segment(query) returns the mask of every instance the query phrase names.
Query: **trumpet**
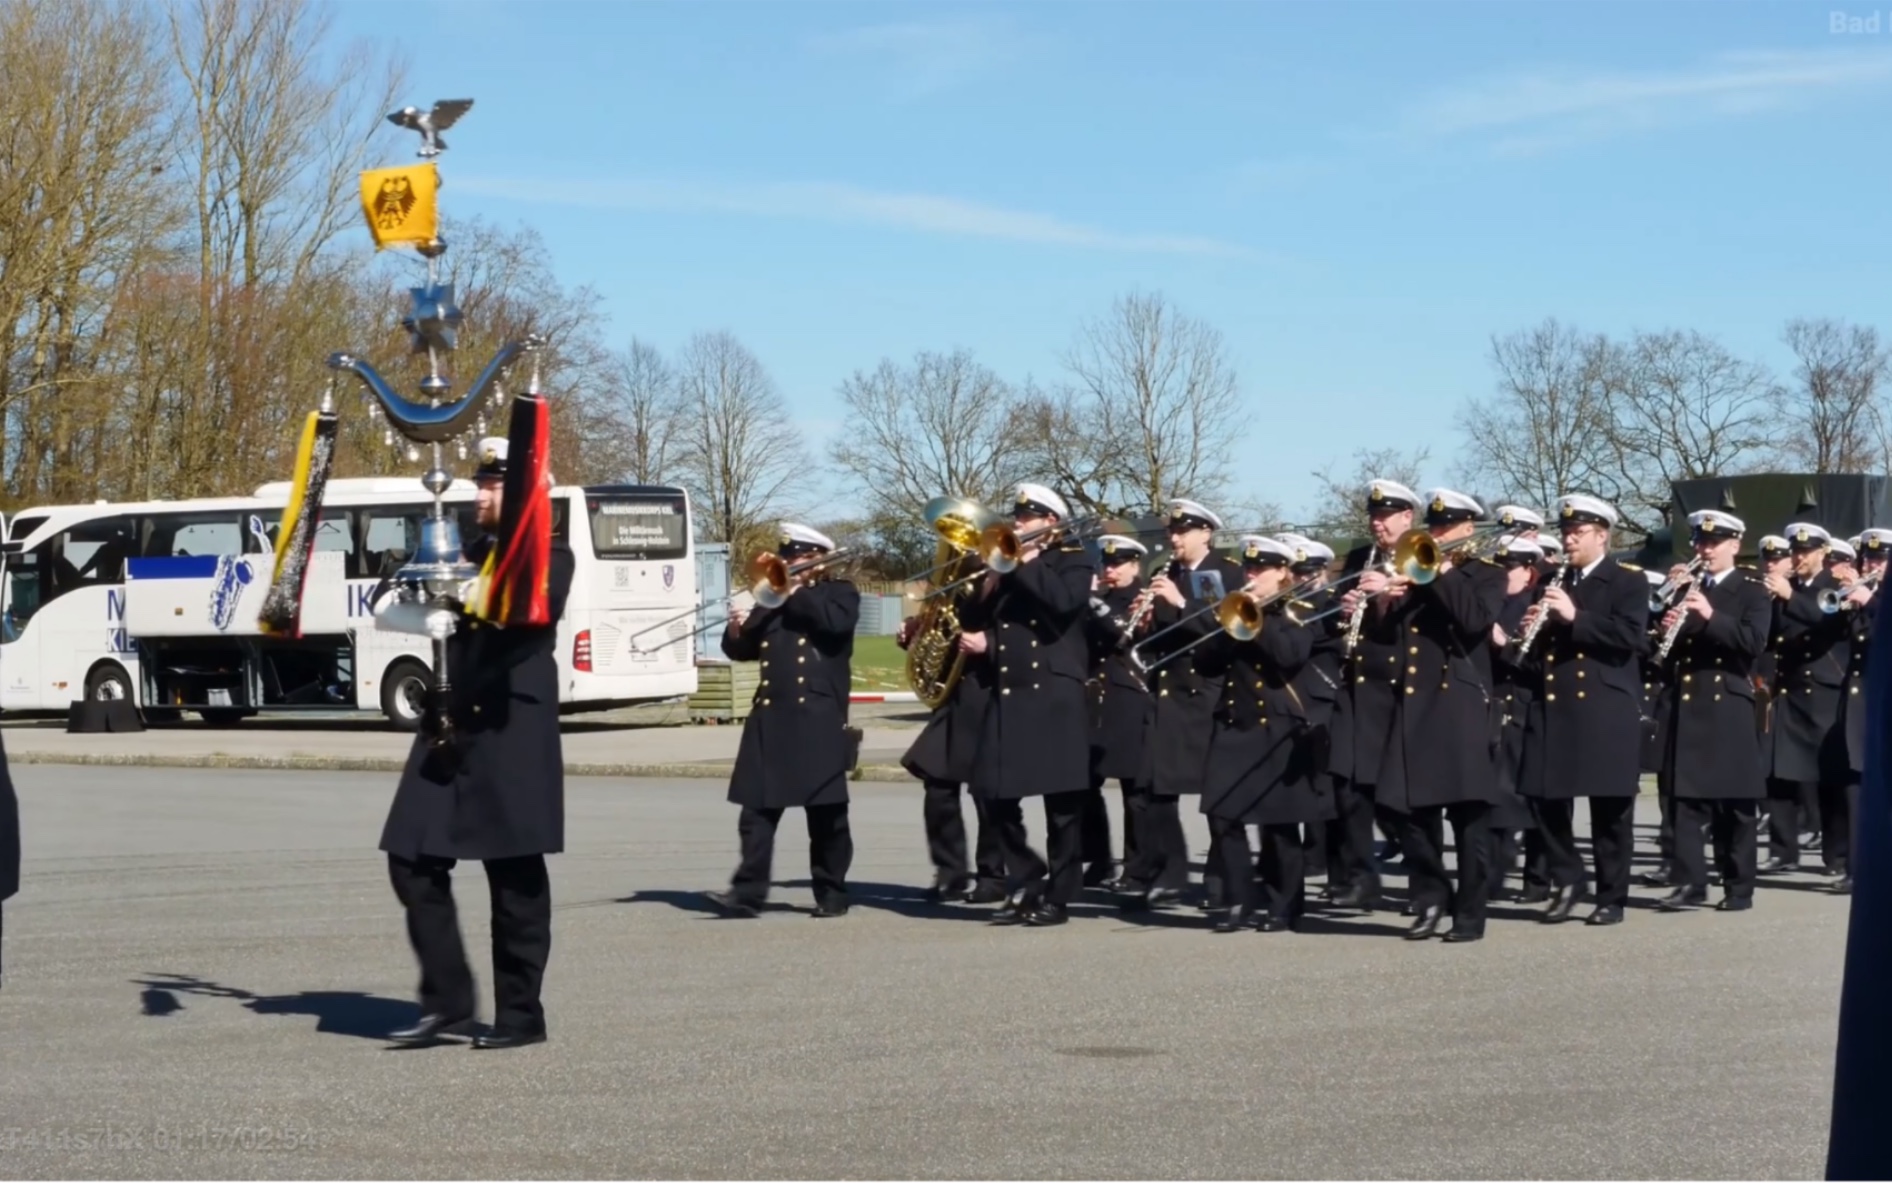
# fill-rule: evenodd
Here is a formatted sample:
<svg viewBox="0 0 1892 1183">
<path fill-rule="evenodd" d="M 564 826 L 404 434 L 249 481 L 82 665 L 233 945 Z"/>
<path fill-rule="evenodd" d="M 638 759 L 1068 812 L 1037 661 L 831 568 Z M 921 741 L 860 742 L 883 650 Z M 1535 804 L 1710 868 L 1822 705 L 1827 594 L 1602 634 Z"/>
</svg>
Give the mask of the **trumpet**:
<svg viewBox="0 0 1892 1183">
<path fill-rule="evenodd" d="M 1472 534 L 1448 544 L 1440 544 L 1424 527 L 1408 530 L 1396 539 L 1392 554 L 1387 561 L 1376 568 L 1369 566 L 1330 585 L 1335 588 L 1373 571 L 1391 575 L 1396 581 L 1387 588 L 1361 599 L 1355 606 L 1354 615 L 1363 620 L 1365 602 L 1398 586 L 1428 584 L 1438 577 L 1445 561 L 1465 561 L 1497 549 L 1509 536 L 1500 526 L 1482 525 Z M 1340 614 L 1344 609 L 1336 605 L 1301 622 L 1311 624 Z M 1358 643 L 1358 633 L 1350 617 L 1349 634 L 1353 644 Z"/>
<path fill-rule="evenodd" d="M 1818 593 L 1817 602 L 1820 609 L 1823 613 L 1830 615 L 1843 611 L 1855 609 L 1856 605 L 1848 603 L 1848 598 L 1855 589 L 1862 587 L 1877 589 L 1884 569 L 1880 569 L 1869 573 L 1857 580 L 1838 588 L 1823 589 Z"/>
<path fill-rule="evenodd" d="M 1650 594 L 1649 608 L 1651 615 L 1659 615 L 1667 611 L 1689 584 L 1699 577 L 1705 567 L 1705 560 L 1698 557 L 1690 562 L 1680 577 L 1672 575 Z"/>
</svg>

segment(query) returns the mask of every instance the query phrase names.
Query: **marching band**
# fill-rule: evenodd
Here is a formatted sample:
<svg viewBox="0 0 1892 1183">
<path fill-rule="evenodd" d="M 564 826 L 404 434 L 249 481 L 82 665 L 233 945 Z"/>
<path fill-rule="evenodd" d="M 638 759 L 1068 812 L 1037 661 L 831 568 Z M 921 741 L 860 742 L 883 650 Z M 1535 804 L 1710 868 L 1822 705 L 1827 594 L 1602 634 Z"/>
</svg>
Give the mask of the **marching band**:
<svg viewBox="0 0 1892 1183">
<path fill-rule="evenodd" d="M 1661 583 L 1608 553 L 1619 511 L 1593 495 L 1558 498 L 1553 523 L 1522 505 L 1488 511 L 1466 493 L 1374 480 L 1365 491 L 1371 541 L 1344 557 L 1302 534 L 1244 535 L 1236 562 L 1215 552 L 1221 517 L 1194 499 L 1171 502 L 1161 547 L 1081 519 L 1046 485 L 1019 485 L 1009 523 L 970 503 L 941 498 L 926 515 L 943 540 L 926 605 L 896 636 L 932 714 L 902 763 L 924 785 L 923 817 L 935 876 L 929 899 L 996 904 L 995 925 L 1060 925 L 1083 888 L 1100 886 L 1128 910 L 1198 906 L 1213 932 L 1296 930 L 1308 912 L 1309 865 L 1326 870 L 1319 906 L 1357 914 L 1386 906 L 1381 875 L 1396 852 L 1408 879 L 1408 940 L 1478 941 L 1522 854 L 1520 903 L 1542 903 L 1541 922 L 1564 923 L 1588 899 L 1587 925 L 1619 925 L 1630 899 L 1635 804 L 1644 772 L 1655 772 L 1662 815 L 1661 865 L 1640 881 L 1669 889 L 1658 910 L 1689 910 L 1707 903 L 1711 840 L 1725 912 L 1751 908 L 1756 876 L 1798 871 L 1810 822 L 1837 894 L 1850 892 L 1848 846 L 1864 746 L 1862 679 L 1871 603 L 1892 552 L 1892 530 L 1869 530 L 1850 544 L 1807 522 L 1761 542 L 1762 571 L 1737 563 L 1746 524 L 1719 509 L 1690 516 L 1694 557 Z M 765 891 L 775 820 L 786 805 L 807 807 L 819 916 L 846 912 L 846 667 L 859 596 L 825 572 L 789 580 L 781 606 L 729 622 L 725 652 L 764 665 L 730 792 L 742 811 L 743 870 L 712 902 L 728 913 L 753 915 Z M 1181 808 L 1193 796 L 1211 836 L 1194 896 Z M 784 524 L 782 559 L 791 563 L 835 554 L 832 542 L 804 525 Z M 1100 790 L 1112 780 L 1122 794 L 1121 866 L 1112 874 Z M 1022 806 L 1042 797 L 1047 850 L 1029 846 Z M 1575 838 L 1577 800 L 1587 801 L 1590 865 Z M 970 859 L 961 793 L 973 799 L 977 828 Z M 1772 857 L 1756 865 L 1763 809 Z"/>
</svg>

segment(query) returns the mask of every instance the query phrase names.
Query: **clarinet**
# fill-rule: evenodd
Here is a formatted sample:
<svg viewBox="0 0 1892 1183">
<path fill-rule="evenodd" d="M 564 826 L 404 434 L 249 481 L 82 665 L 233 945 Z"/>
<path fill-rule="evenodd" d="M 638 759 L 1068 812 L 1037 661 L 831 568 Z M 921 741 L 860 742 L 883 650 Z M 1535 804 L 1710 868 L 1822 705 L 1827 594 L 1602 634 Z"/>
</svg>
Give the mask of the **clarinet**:
<svg viewBox="0 0 1892 1183">
<path fill-rule="evenodd" d="M 1343 651 L 1347 657 L 1351 657 L 1357 648 L 1360 640 L 1369 597 L 1361 595 L 1348 621 L 1344 636 Z M 1362 570 L 1373 570 L 1378 564 L 1378 547 L 1375 543 Z"/>
<path fill-rule="evenodd" d="M 1544 606 L 1541 597 L 1538 602 L 1539 612 L 1532 622 L 1516 640 L 1518 651 L 1517 656 L 1521 658 L 1528 654 L 1539 634 L 1548 620 L 1550 613 Z M 1566 566 L 1558 575 L 1558 585 L 1568 588 L 1570 568 Z"/>
</svg>

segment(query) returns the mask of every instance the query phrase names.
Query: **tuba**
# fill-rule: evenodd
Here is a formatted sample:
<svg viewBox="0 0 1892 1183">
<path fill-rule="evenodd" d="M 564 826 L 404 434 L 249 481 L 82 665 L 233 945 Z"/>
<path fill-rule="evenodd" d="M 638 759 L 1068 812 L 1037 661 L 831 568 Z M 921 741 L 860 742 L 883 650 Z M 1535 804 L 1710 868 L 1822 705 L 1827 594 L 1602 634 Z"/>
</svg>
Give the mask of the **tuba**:
<svg viewBox="0 0 1892 1183">
<path fill-rule="evenodd" d="M 487 413 L 507 408 L 506 381 L 515 364 L 544 345 L 535 334 L 503 345 L 460 398 L 451 398 L 452 380 L 442 372 L 444 356 L 455 349 L 462 317 L 451 282 L 442 283 L 439 260 L 448 246 L 438 235 L 436 156 L 445 145 L 433 137 L 471 107 L 471 99 L 438 102 L 430 117 L 413 122 L 413 109 L 390 116 L 392 122 L 422 131 L 425 165 L 363 173 L 363 207 L 378 248 L 411 244 L 427 262 L 427 282 L 410 290 L 412 310 L 400 323 L 411 335 L 413 354 L 425 355 L 427 371 L 418 383 L 418 399 L 406 398 L 365 359 L 351 352 L 333 352 L 326 361 L 333 375 L 352 374 L 367 394 L 370 419 L 385 419 L 384 442 L 409 463 L 420 461 L 426 444 L 428 469 L 419 481 L 433 499 L 414 554 L 387 582 L 389 591 L 374 608 L 377 627 L 429 637 L 432 643 L 434 680 L 422 726 L 436 748 L 453 743 L 447 644 L 465 614 L 500 626 L 548 623 L 547 577 L 551 510 L 547 481 L 548 410 L 535 366 L 527 389 L 511 400 L 508 472 L 497 546 L 482 568 L 467 561 L 456 522 L 442 501 L 453 479 L 445 467 L 444 446 L 456 443 L 460 458 L 466 457 L 468 440 L 487 433 Z M 264 614 L 264 628 L 287 633 L 299 628 L 301 576 L 299 549 L 308 546 L 308 534 L 286 518 L 278 550 L 275 581 Z M 326 471 L 300 461 L 289 514 L 318 510 Z M 334 423 L 334 375 L 319 410 L 310 417 Z"/>
<path fill-rule="evenodd" d="M 939 538 L 934 570 L 942 586 L 957 585 L 953 594 L 929 596 L 924 600 L 907 647 L 907 679 L 918 700 L 933 710 L 947 701 L 964 672 L 966 656 L 959 648 L 960 624 L 957 610 L 972 586 L 969 575 L 977 571 L 983 533 L 999 523 L 996 514 L 972 500 L 942 496 L 927 503 L 922 515 Z"/>
</svg>

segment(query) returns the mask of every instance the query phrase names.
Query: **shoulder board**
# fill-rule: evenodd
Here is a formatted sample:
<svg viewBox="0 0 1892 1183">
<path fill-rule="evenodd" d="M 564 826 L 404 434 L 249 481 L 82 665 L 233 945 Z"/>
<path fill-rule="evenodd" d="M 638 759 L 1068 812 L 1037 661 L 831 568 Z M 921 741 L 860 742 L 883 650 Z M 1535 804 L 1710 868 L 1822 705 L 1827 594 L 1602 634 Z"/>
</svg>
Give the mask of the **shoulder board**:
<svg viewBox="0 0 1892 1183">
<path fill-rule="evenodd" d="M 1491 558 L 1486 556 L 1478 556 L 1478 561 L 1492 567 L 1498 567 L 1501 565 Z"/>
<path fill-rule="evenodd" d="M 1069 542 L 1062 545 L 1058 548 L 1062 553 L 1077 553 L 1085 551 L 1085 546 L 1081 543 L 1073 542 Z"/>
<path fill-rule="evenodd" d="M 1638 565 L 1626 562 L 1619 562 L 1619 567 L 1626 571 L 1637 573 L 1642 573 L 1644 569 Z"/>
<path fill-rule="evenodd" d="M 1289 607 L 1300 610 L 1307 610 L 1317 608 L 1316 604 L 1310 601 L 1301 599 L 1294 599 L 1289 601 Z"/>
</svg>

